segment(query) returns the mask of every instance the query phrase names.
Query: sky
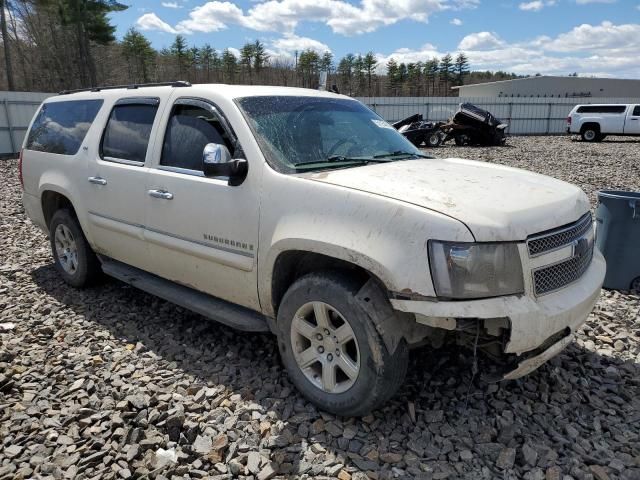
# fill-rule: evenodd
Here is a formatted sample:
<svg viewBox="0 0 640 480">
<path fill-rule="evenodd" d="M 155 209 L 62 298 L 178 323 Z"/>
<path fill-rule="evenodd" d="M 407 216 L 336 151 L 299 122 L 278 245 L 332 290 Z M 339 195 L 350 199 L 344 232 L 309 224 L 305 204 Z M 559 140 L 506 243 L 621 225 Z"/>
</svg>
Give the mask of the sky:
<svg viewBox="0 0 640 480">
<path fill-rule="evenodd" d="M 524 75 L 565 75 L 575 72 L 582 76 L 640 78 L 640 0 L 271 0 L 130 0 L 129 9 L 110 15 L 120 39 L 130 27 L 138 28 L 158 49 L 170 46 L 177 34 L 183 34 L 190 45 L 209 44 L 220 51 L 229 48 L 235 52 L 246 42 L 258 39 L 265 44 L 271 57 L 293 57 L 295 51 L 311 48 L 320 52 L 331 51 L 337 59 L 348 53 L 361 54 L 373 51 L 382 69 L 390 58 L 407 63 L 463 52 L 468 56 L 472 70 L 503 70 Z"/>
</svg>

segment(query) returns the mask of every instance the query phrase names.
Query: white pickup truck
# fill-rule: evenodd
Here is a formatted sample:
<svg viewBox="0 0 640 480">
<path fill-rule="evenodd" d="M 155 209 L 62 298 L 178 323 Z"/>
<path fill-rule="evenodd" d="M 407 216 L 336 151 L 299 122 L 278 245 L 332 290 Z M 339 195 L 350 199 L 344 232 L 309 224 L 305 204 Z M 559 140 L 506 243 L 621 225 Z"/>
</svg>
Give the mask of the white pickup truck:
<svg viewBox="0 0 640 480">
<path fill-rule="evenodd" d="M 574 134 L 580 134 L 583 141 L 596 142 L 603 140 L 607 135 L 630 136 L 640 136 L 640 104 L 587 104 L 585 105 L 576 105 L 571 111 L 567 119 L 567 133 Z"/>
<path fill-rule="evenodd" d="M 386 401 L 401 384 L 408 366 L 408 351 L 412 346 L 455 342 L 484 353 L 500 362 L 500 378 L 513 379 L 532 371 L 569 344 L 597 301 L 605 272 L 604 257 L 594 248 L 589 199 L 578 187 L 545 176 L 499 165 L 459 159 L 428 159 L 390 125 L 358 101 L 345 96 L 296 88 L 176 84 L 97 89 L 59 95 L 46 100 L 33 120 L 23 146 L 20 163 L 24 206 L 30 218 L 49 235 L 55 265 L 63 280 L 75 287 L 84 287 L 104 273 L 237 329 L 275 333 L 285 367 L 297 389 L 322 409 L 344 415 L 364 414 Z"/>
</svg>

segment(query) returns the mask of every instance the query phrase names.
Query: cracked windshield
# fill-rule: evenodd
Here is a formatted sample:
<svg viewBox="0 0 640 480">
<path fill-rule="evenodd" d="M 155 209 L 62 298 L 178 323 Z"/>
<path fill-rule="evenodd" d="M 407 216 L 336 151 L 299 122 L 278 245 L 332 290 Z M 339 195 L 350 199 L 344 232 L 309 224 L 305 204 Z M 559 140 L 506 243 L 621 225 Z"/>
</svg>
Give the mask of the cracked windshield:
<svg viewBox="0 0 640 480">
<path fill-rule="evenodd" d="M 279 171 L 289 173 L 332 168 L 340 168 L 414 158 L 426 158 L 422 153 L 384 120 L 360 103 L 349 99 L 295 96 L 255 96 L 238 99 L 238 104 L 245 114 L 264 154 L 271 165 Z"/>
</svg>

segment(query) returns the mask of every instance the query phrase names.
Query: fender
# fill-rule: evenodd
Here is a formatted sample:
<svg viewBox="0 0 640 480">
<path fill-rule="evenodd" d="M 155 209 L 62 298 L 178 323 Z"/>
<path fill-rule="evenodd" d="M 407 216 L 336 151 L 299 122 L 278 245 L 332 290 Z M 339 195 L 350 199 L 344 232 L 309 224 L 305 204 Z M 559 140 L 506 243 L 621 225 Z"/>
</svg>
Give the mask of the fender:
<svg viewBox="0 0 640 480">
<path fill-rule="evenodd" d="M 80 196 L 76 186 L 72 183 L 68 177 L 57 171 L 48 170 L 42 174 L 40 183 L 38 186 L 38 195 L 41 211 L 42 209 L 42 196 L 45 191 L 52 191 L 60 194 L 66 197 L 70 202 L 73 207 L 81 227 L 91 246 L 93 247 L 94 243 L 92 238 L 90 238 L 89 231 L 87 227 L 88 219 L 85 211 L 76 206 L 80 204 L 77 200 Z"/>
</svg>

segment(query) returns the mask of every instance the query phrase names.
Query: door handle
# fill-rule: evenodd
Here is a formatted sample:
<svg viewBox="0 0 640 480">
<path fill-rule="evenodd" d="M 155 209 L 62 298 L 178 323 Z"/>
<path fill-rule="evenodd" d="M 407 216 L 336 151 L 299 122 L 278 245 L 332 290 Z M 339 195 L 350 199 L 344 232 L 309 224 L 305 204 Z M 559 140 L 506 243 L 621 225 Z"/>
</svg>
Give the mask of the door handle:
<svg viewBox="0 0 640 480">
<path fill-rule="evenodd" d="M 107 184 L 107 180 L 101 177 L 97 177 L 91 176 L 93 177 L 88 177 L 88 181 L 93 184 L 101 185 L 105 185 Z"/>
<path fill-rule="evenodd" d="M 162 190 L 149 190 L 148 193 L 151 196 L 155 198 L 159 198 L 169 200 L 173 199 L 173 194 L 169 192 Z"/>
<path fill-rule="evenodd" d="M 637 118 L 632 118 L 629 120 L 633 121 L 637 121 L 639 119 Z"/>
</svg>

